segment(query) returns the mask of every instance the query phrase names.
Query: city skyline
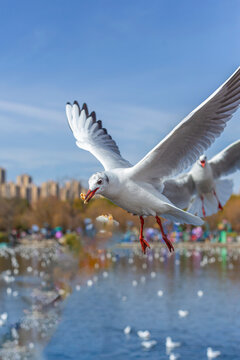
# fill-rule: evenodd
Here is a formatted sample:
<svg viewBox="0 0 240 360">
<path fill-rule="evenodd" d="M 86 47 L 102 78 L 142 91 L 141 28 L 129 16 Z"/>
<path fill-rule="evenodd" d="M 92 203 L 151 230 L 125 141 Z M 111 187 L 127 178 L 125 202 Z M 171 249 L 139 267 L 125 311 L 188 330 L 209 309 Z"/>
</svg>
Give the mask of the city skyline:
<svg viewBox="0 0 240 360">
<path fill-rule="evenodd" d="M 60 179 L 62 180 L 56 179 L 54 179 L 50 178 L 40 183 L 34 183 L 33 181 L 33 177 L 30 175 L 26 173 L 22 173 L 22 174 L 17 175 L 15 180 L 17 185 L 24 184 L 27 178 L 28 180 L 27 184 L 31 183 L 37 187 L 37 188 L 41 188 L 42 185 L 50 183 L 54 184 L 58 184 L 59 188 L 59 191 L 67 187 L 66 184 L 70 184 L 72 182 L 77 182 L 79 185 L 79 194 L 78 199 L 80 196 L 80 192 L 85 191 L 88 187 L 87 180 L 79 180 L 75 178 L 71 178 L 67 177 Z M 3 182 L 2 181 L 3 178 L 5 183 L 14 183 L 14 180 L 8 180 L 7 177 L 7 169 L 4 168 L 0 166 L 0 187 Z M 236 194 L 240 194 L 240 187 L 235 184 L 233 193 Z M 233 178 L 232 174 L 229 176 L 224 178 Z M 58 198 L 61 198 L 60 191 L 59 193 Z M 69 199 L 66 194 L 66 200 Z M 1 188 L 0 190 L 0 197 L 1 195 Z"/>
<path fill-rule="evenodd" d="M 1 182 L 1 171 L 4 170 L 5 172 L 5 177 L 6 181 L 11 182 L 13 182 L 18 179 L 17 178 L 18 176 L 27 175 L 34 179 L 34 183 L 39 186 L 40 185 L 44 182 L 49 181 L 55 181 L 61 184 L 65 183 L 67 181 L 76 180 L 83 184 L 83 186 L 87 186 L 88 179 L 82 177 L 76 176 L 77 177 L 72 177 L 68 175 L 59 176 L 51 177 L 48 178 L 47 176 L 41 181 L 37 181 L 35 178 L 30 172 L 20 171 L 20 173 L 10 177 L 9 174 L 9 169 L 6 167 L 1 166 L 1 163 L 0 165 L 0 184 Z"/>
<path fill-rule="evenodd" d="M 39 185 L 36 185 L 33 181 L 33 177 L 28 174 L 21 174 L 17 175 L 15 182 L 7 180 L 7 172 L 5 168 L 0 167 L 0 197 L 7 198 L 20 198 L 25 199 L 32 204 L 42 198 L 47 198 L 52 196 L 64 201 L 68 200 L 72 200 L 80 198 L 80 194 L 83 188 L 81 182 L 75 179 L 67 180 L 63 183 L 53 180 L 48 180 L 43 182 Z"/>
</svg>

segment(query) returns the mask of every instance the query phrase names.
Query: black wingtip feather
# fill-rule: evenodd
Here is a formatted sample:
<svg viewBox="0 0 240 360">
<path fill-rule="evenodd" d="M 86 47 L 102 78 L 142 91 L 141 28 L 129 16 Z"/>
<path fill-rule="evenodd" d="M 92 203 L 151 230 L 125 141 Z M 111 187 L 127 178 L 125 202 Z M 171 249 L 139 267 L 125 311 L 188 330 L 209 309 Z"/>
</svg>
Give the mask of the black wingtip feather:
<svg viewBox="0 0 240 360">
<path fill-rule="evenodd" d="M 85 110 L 87 118 L 89 115 L 88 108 L 86 103 L 83 103 L 82 109 Z"/>
<path fill-rule="evenodd" d="M 110 136 L 105 128 L 103 128 L 101 120 L 95 120 L 97 119 L 95 111 L 92 111 L 90 115 L 89 114 L 88 108 L 86 103 L 83 103 L 82 108 L 82 110 L 80 107 L 78 102 L 74 100 L 73 105 L 77 105 L 79 112 L 79 116 L 81 112 L 81 111 L 85 110 L 86 116 L 87 118 L 91 117 L 93 121 L 91 122 L 99 124 L 98 125 L 98 128 L 103 130 L 103 132 L 101 132 L 100 136 L 105 135 L 107 135 L 104 140 L 106 140 L 106 143 L 109 148 L 109 150 L 113 151 L 119 155 L 120 155 L 120 152 L 114 140 L 113 141 L 111 136 Z M 71 131 L 72 131 L 70 124 L 68 122 L 68 125 Z M 68 102 L 67 104 L 72 106 L 71 103 Z M 111 140 L 112 142 L 112 143 L 108 141 Z"/>
<path fill-rule="evenodd" d="M 96 122 L 99 124 L 99 128 L 102 129 L 102 122 L 103 121 L 99 120 Z"/>
<path fill-rule="evenodd" d="M 79 115 L 81 111 L 79 103 L 75 100 L 73 104 L 77 106 L 79 111 Z"/>
<path fill-rule="evenodd" d="M 96 115 L 95 111 L 92 111 L 90 115 L 92 118 L 94 123 L 95 121 L 96 123 Z"/>
</svg>

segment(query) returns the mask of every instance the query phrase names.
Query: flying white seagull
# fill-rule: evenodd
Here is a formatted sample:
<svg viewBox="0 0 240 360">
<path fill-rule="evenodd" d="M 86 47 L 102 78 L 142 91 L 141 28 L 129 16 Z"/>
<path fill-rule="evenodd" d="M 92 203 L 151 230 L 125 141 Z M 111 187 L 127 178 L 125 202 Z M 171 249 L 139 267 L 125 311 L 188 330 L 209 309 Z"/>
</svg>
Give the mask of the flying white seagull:
<svg viewBox="0 0 240 360">
<path fill-rule="evenodd" d="M 223 176 L 228 175 L 240 168 L 240 139 L 227 147 L 208 161 L 206 156 L 202 155 L 189 172 L 185 174 L 181 175 L 177 178 L 168 180 L 164 183 L 164 187 L 163 194 L 167 197 L 177 206 L 183 209 L 186 208 L 190 212 L 202 216 L 208 216 L 222 209 L 232 193 L 233 188 L 233 184 L 232 180 L 226 179 L 219 179 Z"/>
<path fill-rule="evenodd" d="M 176 347 L 178 347 L 182 344 L 179 342 L 173 342 L 171 338 L 172 337 L 167 337 L 166 339 L 166 343 L 165 343 L 167 348 L 171 348 L 172 349 Z"/>
<path fill-rule="evenodd" d="M 157 145 L 140 161 L 134 167 L 122 157 L 116 143 L 103 127 L 100 120 L 96 121 L 95 111 L 89 115 L 87 105 L 83 104 L 82 109 L 75 100 L 73 105 L 67 102 L 66 111 L 69 124 L 75 138 L 77 146 L 92 153 L 102 164 L 105 170 L 92 175 L 89 180 L 89 189 L 84 200 L 88 202 L 95 194 L 102 194 L 119 206 L 131 213 L 139 216 L 141 221 L 140 240 L 143 252 L 150 246 L 143 236 L 144 216 L 154 216 L 161 230 L 162 236 L 170 251 L 175 250 L 164 232 L 159 215 L 175 222 L 186 223 L 196 225 L 200 225 L 204 222 L 199 218 L 176 207 L 162 193 L 164 180 L 175 175 L 191 166 L 197 159 L 214 141 L 221 133 L 239 104 L 240 86 L 240 67 L 234 74 L 216 91 L 181 122 Z"/>
<path fill-rule="evenodd" d="M 216 350 L 214 350 L 210 347 L 208 347 L 207 350 L 207 355 L 208 359 L 213 359 L 221 355 L 221 352 Z"/>
</svg>

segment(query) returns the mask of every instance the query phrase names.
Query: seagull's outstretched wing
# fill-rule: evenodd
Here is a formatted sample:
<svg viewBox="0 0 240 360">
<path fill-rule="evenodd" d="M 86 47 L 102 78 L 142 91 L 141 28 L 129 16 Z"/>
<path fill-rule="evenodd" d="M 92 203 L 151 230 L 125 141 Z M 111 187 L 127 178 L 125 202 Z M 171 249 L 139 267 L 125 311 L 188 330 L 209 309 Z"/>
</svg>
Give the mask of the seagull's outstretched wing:
<svg viewBox="0 0 240 360">
<path fill-rule="evenodd" d="M 79 104 L 75 101 L 73 105 L 67 102 L 66 109 L 66 113 L 69 124 L 75 138 L 77 146 L 92 153 L 102 164 L 105 170 L 108 170 L 116 168 L 130 167 L 131 165 L 127 160 L 123 159 L 120 153 L 119 149 L 117 145 L 110 135 L 108 134 L 106 129 L 102 127 L 102 123 L 100 120 L 96 121 L 96 115 L 93 111 L 89 116 L 88 112 L 87 105 L 84 103 L 81 110 Z"/>
<path fill-rule="evenodd" d="M 177 126 L 152 150 L 139 162 L 131 169 L 131 176 L 137 179 L 147 181 L 154 181 L 156 179 L 173 176 L 187 168 L 194 163 L 197 159 L 214 141 L 221 133 L 226 125 L 226 123 L 232 116 L 240 104 L 240 66 L 234 74 L 205 101 L 192 112 Z"/>
<path fill-rule="evenodd" d="M 240 168 L 240 140 L 238 140 L 230 145 L 212 158 L 209 162 L 213 171 L 214 178 L 218 178 L 222 176 L 227 175 L 235 171 Z"/>
<path fill-rule="evenodd" d="M 182 174 L 177 177 L 178 178 L 172 179 L 168 179 L 163 183 L 164 185 L 163 194 L 176 206 L 182 209 L 183 209 L 187 208 L 192 197 L 195 193 L 196 192 L 196 188 L 191 175 L 192 174 L 188 173 L 186 174 Z"/>
</svg>

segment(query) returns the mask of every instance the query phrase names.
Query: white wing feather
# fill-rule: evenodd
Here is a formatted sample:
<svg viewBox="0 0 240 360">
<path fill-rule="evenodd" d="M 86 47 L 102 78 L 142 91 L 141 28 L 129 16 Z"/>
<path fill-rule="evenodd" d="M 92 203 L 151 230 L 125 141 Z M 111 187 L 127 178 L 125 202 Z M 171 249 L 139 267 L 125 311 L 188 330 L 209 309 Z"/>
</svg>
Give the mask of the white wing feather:
<svg viewBox="0 0 240 360">
<path fill-rule="evenodd" d="M 239 169 L 240 169 L 240 140 L 238 140 L 230 145 L 212 158 L 209 162 L 211 166 L 213 173 L 215 179 L 221 177 L 221 176 L 230 174 Z"/>
<path fill-rule="evenodd" d="M 193 180 L 191 174 L 187 173 L 186 174 L 182 174 L 177 177 L 178 178 L 172 179 L 168 179 L 162 184 L 164 185 L 163 194 L 164 195 L 176 206 L 182 209 L 183 209 L 187 208 L 192 197 L 195 193 L 196 192 L 196 188 Z"/>
<path fill-rule="evenodd" d="M 139 162 L 131 169 L 131 177 L 137 179 L 152 182 L 167 177 L 173 176 L 186 169 L 196 161 L 199 157 L 214 141 L 216 137 L 220 136 L 226 125 L 226 123 L 237 109 L 240 103 L 240 66 L 234 74 L 205 101 L 192 112 L 177 126 L 153 149 Z"/>
<path fill-rule="evenodd" d="M 100 120 L 96 121 L 96 116 L 94 111 L 89 116 L 87 106 L 88 105 L 84 104 L 81 110 L 79 104 L 75 101 L 73 105 L 67 102 L 66 109 L 66 113 L 69 125 L 71 129 L 76 140 L 77 146 L 92 153 L 102 164 L 105 170 L 110 170 L 116 168 L 124 168 L 132 166 L 127 160 L 123 159 L 120 153 L 119 149 L 117 145 L 110 135 L 108 134 L 106 129 L 102 127 L 102 123 Z"/>
</svg>

